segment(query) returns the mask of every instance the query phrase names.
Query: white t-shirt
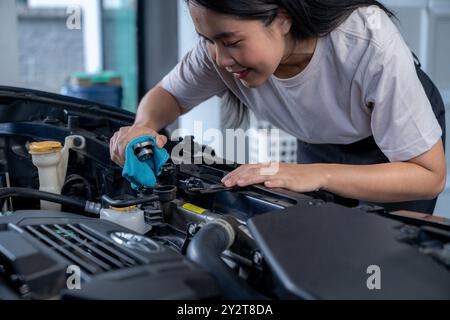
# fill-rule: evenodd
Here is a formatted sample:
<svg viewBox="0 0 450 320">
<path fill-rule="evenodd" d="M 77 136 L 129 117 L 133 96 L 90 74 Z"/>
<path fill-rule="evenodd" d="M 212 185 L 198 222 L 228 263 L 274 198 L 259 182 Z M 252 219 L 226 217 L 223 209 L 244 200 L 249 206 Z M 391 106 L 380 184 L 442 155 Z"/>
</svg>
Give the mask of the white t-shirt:
<svg viewBox="0 0 450 320">
<path fill-rule="evenodd" d="M 222 96 L 228 88 L 261 119 L 265 120 L 305 142 L 316 144 L 350 144 L 373 135 L 379 147 L 391 162 L 407 161 L 431 149 L 442 136 L 442 132 L 416 72 L 412 55 L 394 23 L 382 10 L 370 8 L 356 9 L 347 20 L 328 35 L 318 39 L 315 52 L 308 66 L 299 74 L 289 79 L 279 79 L 273 76 L 259 88 L 247 88 L 234 75 L 219 67 L 208 54 L 205 41 L 201 40 L 161 82 L 161 86 L 175 97 L 182 107 L 191 109 L 214 95 Z M 381 19 L 374 24 L 373 17 L 374 13 Z"/>
</svg>

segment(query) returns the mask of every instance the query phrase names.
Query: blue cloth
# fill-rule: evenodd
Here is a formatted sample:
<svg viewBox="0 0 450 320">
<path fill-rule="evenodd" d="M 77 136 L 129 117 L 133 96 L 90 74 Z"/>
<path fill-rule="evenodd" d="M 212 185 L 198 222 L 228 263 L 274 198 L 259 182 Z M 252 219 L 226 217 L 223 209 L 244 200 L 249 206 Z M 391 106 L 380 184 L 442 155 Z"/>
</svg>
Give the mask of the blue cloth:
<svg viewBox="0 0 450 320">
<path fill-rule="evenodd" d="M 144 136 L 135 139 L 128 144 L 126 148 L 126 161 L 121 175 L 130 182 L 133 189 L 137 190 L 143 187 L 152 188 L 157 185 L 156 177 L 160 175 L 163 165 L 169 160 L 169 153 L 163 148 L 158 148 L 154 137 L 150 136 Z M 138 158 L 134 153 L 134 146 L 139 143 L 148 142 L 146 141 L 151 141 L 155 146 L 153 150 L 154 153 L 152 157 L 146 161 L 142 162 Z"/>
</svg>

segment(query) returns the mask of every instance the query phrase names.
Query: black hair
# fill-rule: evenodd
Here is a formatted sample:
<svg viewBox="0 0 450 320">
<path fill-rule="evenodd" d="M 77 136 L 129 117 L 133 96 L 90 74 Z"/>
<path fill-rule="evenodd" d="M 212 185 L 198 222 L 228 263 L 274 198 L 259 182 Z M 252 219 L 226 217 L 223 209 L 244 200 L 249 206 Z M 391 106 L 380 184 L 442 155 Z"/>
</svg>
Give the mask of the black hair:
<svg viewBox="0 0 450 320">
<path fill-rule="evenodd" d="M 386 12 L 389 17 L 396 17 L 393 13 L 378 1 L 372 0 L 184 0 L 188 3 L 192 3 L 216 12 L 223 14 L 231 15 L 246 20 L 260 20 L 268 26 L 273 22 L 281 8 L 285 9 L 291 18 L 292 22 L 291 34 L 293 38 L 298 40 L 323 36 L 327 35 L 347 19 L 353 11 L 360 7 L 376 5 Z"/>
</svg>

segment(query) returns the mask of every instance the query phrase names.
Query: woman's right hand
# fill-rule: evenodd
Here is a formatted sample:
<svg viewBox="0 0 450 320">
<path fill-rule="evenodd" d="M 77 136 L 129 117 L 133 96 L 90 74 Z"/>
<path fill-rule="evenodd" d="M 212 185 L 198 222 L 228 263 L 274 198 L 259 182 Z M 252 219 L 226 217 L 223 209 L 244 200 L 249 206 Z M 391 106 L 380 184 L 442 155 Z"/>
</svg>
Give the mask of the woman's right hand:
<svg viewBox="0 0 450 320">
<path fill-rule="evenodd" d="M 151 136 L 155 137 L 158 147 L 161 148 L 167 143 L 167 139 L 164 135 L 159 135 L 156 131 L 150 128 L 142 126 L 135 125 L 130 127 L 124 127 L 114 134 L 110 141 L 110 152 L 111 160 L 123 168 L 125 161 L 125 151 L 128 144 L 130 142 L 136 138 L 143 136 Z"/>
</svg>

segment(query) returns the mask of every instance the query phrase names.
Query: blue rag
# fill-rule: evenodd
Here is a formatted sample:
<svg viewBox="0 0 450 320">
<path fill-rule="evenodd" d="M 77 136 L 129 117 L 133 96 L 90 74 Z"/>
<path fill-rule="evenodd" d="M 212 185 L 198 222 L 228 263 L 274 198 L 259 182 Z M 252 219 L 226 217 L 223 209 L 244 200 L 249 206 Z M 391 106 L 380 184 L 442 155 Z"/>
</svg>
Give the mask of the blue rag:
<svg viewBox="0 0 450 320">
<path fill-rule="evenodd" d="M 126 161 L 121 175 L 130 182 L 133 189 L 138 190 L 143 187 L 152 188 L 157 185 L 156 177 L 160 175 L 163 165 L 169 160 L 169 153 L 163 148 L 158 148 L 154 137 L 150 136 L 144 136 L 135 139 L 128 144 L 126 148 Z M 144 162 L 140 161 L 134 153 L 133 147 L 137 144 L 141 143 L 150 141 L 154 144 L 153 157 Z"/>
</svg>

